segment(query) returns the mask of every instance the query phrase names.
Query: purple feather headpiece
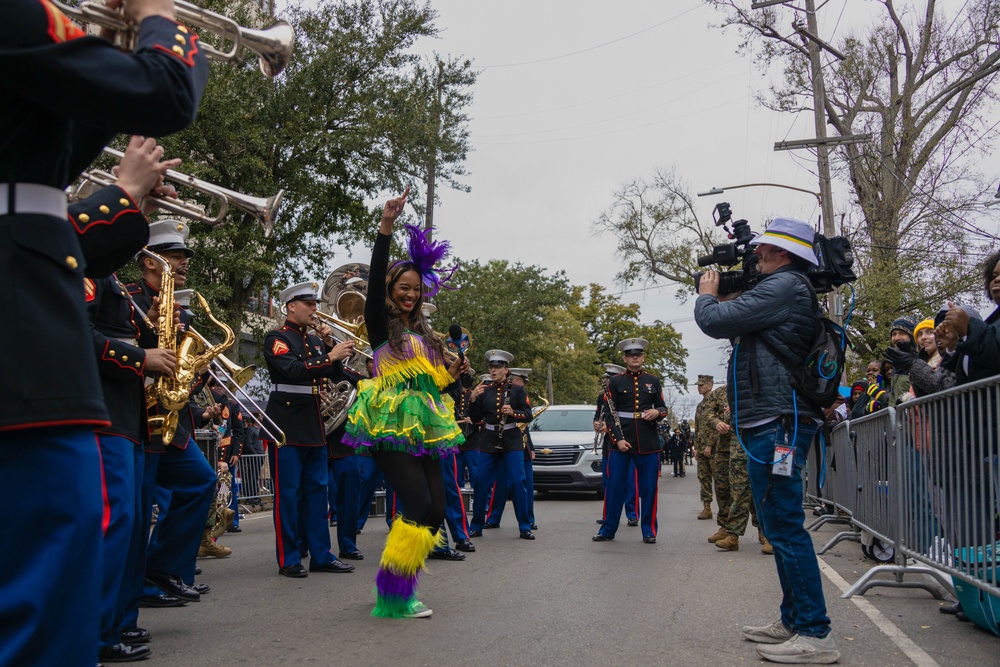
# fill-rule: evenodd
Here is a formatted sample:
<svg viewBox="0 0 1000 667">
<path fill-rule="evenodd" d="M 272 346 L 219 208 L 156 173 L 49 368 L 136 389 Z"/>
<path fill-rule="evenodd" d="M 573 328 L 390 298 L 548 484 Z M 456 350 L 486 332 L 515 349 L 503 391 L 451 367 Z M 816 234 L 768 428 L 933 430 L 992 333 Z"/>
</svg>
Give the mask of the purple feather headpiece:
<svg viewBox="0 0 1000 667">
<path fill-rule="evenodd" d="M 436 242 L 430 239 L 432 229 L 422 229 L 413 225 L 407 224 L 403 227 L 409 235 L 408 250 L 410 261 L 415 269 L 421 276 L 422 282 L 425 287 L 423 297 L 434 297 L 441 288 L 454 289 L 446 284 L 457 269 L 457 265 L 447 269 L 435 269 L 436 264 L 444 258 L 450 248 L 450 243 L 446 241 Z"/>
</svg>

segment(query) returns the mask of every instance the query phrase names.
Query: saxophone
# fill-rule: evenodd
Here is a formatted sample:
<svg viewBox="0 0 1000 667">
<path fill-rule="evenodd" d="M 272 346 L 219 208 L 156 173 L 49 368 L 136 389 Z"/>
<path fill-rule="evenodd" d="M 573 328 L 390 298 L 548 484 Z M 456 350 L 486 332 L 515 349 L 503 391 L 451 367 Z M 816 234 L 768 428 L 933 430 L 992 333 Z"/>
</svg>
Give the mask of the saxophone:
<svg viewBox="0 0 1000 667">
<path fill-rule="evenodd" d="M 157 254 L 144 249 L 144 253 L 160 262 L 165 267 L 161 281 L 158 323 L 158 347 L 175 350 L 177 359 L 177 366 L 174 375 L 160 375 L 147 389 L 147 407 L 159 404 L 167 413 L 150 418 L 150 433 L 161 433 L 164 444 L 171 444 L 176 433 L 179 411 L 187 405 L 192 386 L 200 371 L 208 365 L 235 343 L 235 334 L 229 326 L 215 318 L 205 298 L 198 292 L 193 293 L 207 317 L 224 332 L 224 342 L 207 347 L 202 337 L 190 331 L 185 331 L 178 342 L 177 328 L 174 322 L 174 279 L 167 260 Z"/>
</svg>

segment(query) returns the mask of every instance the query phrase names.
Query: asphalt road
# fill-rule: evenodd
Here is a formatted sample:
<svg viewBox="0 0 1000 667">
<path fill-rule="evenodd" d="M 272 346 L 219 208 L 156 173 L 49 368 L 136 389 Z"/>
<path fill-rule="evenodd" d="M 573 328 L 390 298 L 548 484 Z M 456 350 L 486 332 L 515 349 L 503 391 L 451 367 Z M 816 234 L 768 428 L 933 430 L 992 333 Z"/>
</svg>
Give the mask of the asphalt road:
<svg viewBox="0 0 1000 667">
<path fill-rule="evenodd" d="M 382 518 L 371 518 L 358 543 L 366 557 L 352 574 L 311 573 L 305 580 L 278 576 L 270 514 L 252 515 L 242 522 L 243 532 L 221 539 L 235 551 L 228 559 L 200 559 L 204 573 L 197 581 L 212 585 L 211 593 L 182 609 L 142 609 L 140 623 L 154 634 L 152 665 L 349 665 L 353 666 L 484 665 L 762 665 L 751 643 L 742 640 L 739 630 L 743 624 L 766 624 L 776 619 L 780 594 L 772 557 L 760 554 L 752 527 L 736 552 L 721 552 L 705 540 L 716 528 L 714 521 L 698 521 L 698 485 L 692 469 L 685 479 L 663 477 L 660 484 L 658 544 L 643 544 L 639 529 L 622 526 L 614 542 L 592 543 L 602 505 L 592 497 L 552 494 L 536 499 L 537 540 L 520 541 L 509 506 L 501 528 L 485 532 L 465 562 L 431 561 L 421 584 L 421 600 L 435 611 L 431 620 L 371 619 L 373 580 L 387 529 Z M 835 579 L 853 583 L 872 563 L 863 561 L 858 544 L 845 542 L 824 556 L 824 588 L 835 635 L 843 653 L 842 665 L 908 665 L 979 666 L 1000 664 L 1000 638 L 937 612 L 940 603 L 923 591 L 876 588 L 863 597 L 844 601 Z M 814 536 L 819 546 L 839 529 L 823 526 Z"/>
</svg>

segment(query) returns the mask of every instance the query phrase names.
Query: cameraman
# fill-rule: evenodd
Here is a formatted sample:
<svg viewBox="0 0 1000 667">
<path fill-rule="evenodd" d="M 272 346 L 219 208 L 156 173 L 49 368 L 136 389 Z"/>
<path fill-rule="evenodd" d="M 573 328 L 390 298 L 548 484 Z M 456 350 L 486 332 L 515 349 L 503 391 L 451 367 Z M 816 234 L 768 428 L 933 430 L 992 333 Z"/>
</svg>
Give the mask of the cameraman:
<svg viewBox="0 0 1000 667">
<path fill-rule="evenodd" d="M 813 345 L 817 316 L 806 270 L 817 262 L 813 249 L 814 232 L 809 223 L 779 218 L 752 241 L 762 277 L 750 291 L 718 298 L 719 272 L 709 270 L 701 278 L 694 319 L 705 334 L 715 338 L 729 338 L 734 346 L 727 373 L 728 395 L 741 443 L 749 454 L 748 474 L 762 529 L 772 543 L 782 591 L 781 618 L 770 625 L 743 627 L 744 638 L 759 643 L 758 653 L 766 660 L 791 664 L 835 662 L 840 656 L 831 633 L 813 541 L 804 527 L 802 471 L 819 424 L 819 413 L 793 394 L 787 369 L 768 349 L 772 346 L 791 359 L 804 359 Z"/>
</svg>

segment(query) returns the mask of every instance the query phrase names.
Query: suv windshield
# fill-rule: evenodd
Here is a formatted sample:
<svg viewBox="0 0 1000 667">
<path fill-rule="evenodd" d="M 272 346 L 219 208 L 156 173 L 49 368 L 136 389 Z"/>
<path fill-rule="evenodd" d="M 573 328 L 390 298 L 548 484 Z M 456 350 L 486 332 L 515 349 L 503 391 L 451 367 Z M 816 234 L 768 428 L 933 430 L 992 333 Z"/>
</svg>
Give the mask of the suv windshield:
<svg viewBox="0 0 1000 667">
<path fill-rule="evenodd" d="M 531 422 L 530 431 L 535 432 L 568 431 L 574 432 L 578 431 L 593 432 L 593 410 L 581 409 L 548 409 Z"/>
</svg>

